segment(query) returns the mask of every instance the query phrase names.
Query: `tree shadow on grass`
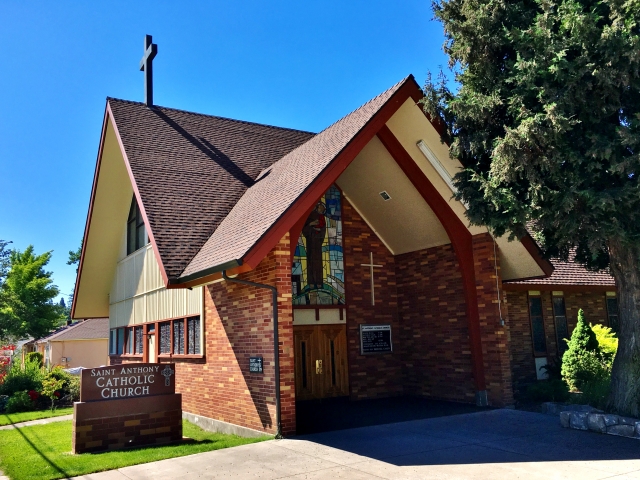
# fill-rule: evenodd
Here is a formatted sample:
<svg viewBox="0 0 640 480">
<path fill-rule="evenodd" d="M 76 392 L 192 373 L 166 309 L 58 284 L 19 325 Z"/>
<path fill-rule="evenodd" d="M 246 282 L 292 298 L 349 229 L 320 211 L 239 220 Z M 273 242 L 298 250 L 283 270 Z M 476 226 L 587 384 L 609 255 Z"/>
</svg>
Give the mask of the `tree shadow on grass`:
<svg viewBox="0 0 640 480">
<path fill-rule="evenodd" d="M 64 478 L 68 478 L 69 474 L 65 470 L 50 459 L 29 439 L 27 435 L 24 434 L 21 428 L 15 428 L 16 431 L 21 435 L 25 442 L 27 442 L 36 453 L 58 473 L 64 476 Z"/>
</svg>

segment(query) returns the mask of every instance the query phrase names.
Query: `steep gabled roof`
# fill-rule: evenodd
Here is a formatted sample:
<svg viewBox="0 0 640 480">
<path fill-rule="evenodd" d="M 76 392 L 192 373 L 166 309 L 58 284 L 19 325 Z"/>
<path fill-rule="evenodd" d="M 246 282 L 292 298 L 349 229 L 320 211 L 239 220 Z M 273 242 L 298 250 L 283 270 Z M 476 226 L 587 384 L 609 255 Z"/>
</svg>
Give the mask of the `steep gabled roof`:
<svg viewBox="0 0 640 480">
<path fill-rule="evenodd" d="M 269 172 L 265 172 L 257 183 L 247 190 L 180 276 L 182 280 L 229 266 L 241 264 L 244 257 L 276 222 L 310 186 L 400 89 L 405 85 L 415 85 L 414 76 L 409 76 L 321 132 L 276 162 Z"/>
<path fill-rule="evenodd" d="M 108 98 L 108 105 L 146 215 L 166 275 L 169 279 L 178 277 L 262 171 L 294 149 L 313 137 L 312 133 L 158 107 L 151 109 L 140 103 Z"/>
</svg>

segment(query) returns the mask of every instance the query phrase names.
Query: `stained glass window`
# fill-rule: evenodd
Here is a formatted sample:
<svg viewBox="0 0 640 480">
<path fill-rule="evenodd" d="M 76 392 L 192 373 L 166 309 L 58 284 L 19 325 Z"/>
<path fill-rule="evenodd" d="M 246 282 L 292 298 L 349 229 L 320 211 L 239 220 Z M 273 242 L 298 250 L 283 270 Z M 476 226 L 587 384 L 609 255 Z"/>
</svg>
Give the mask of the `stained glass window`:
<svg viewBox="0 0 640 480">
<path fill-rule="evenodd" d="M 197 317 L 187 319 L 188 337 L 188 354 L 200 354 L 200 319 L 201 318 Z"/>
<path fill-rule="evenodd" d="M 171 354 L 171 322 L 160 323 L 160 354 Z"/>
<path fill-rule="evenodd" d="M 333 185 L 321 199 L 306 220 L 297 244 L 293 259 L 292 274 L 293 305 L 345 305 L 344 272 L 342 232 L 342 225 L 341 192 Z"/>
<path fill-rule="evenodd" d="M 174 321 L 173 324 L 173 354 L 184 354 L 184 321 Z"/>
</svg>

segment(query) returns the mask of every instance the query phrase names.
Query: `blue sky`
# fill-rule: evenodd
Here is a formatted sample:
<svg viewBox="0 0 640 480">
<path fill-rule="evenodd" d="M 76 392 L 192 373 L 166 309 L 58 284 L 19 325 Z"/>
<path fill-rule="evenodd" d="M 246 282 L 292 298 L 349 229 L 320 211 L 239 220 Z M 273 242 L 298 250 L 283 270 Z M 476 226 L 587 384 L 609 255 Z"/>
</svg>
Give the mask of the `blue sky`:
<svg viewBox="0 0 640 480">
<path fill-rule="evenodd" d="M 145 34 L 151 34 L 159 49 L 154 65 L 154 103 L 159 105 L 304 130 L 319 131 L 412 72 L 421 85 L 429 72 L 446 65 L 441 24 L 431 20 L 430 1 L 345 1 L 139 2 L 22 2 L 9 0 L 0 3 L 0 239 L 13 241 L 13 247 L 23 250 L 32 243 L 38 253 L 54 250 L 49 268 L 63 295 L 73 292 L 75 268 L 66 265 L 68 251 L 78 247 L 84 230 L 106 96 L 143 101 L 143 73 L 138 70 Z"/>
</svg>

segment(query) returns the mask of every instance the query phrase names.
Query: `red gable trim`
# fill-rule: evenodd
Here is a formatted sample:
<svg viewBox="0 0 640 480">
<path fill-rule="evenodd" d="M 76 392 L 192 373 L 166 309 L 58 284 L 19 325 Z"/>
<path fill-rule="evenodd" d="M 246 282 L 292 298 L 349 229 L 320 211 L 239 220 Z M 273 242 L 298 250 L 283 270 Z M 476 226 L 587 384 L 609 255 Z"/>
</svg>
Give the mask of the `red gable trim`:
<svg viewBox="0 0 640 480">
<path fill-rule="evenodd" d="M 554 268 L 550 261 L 546 260 L 542 256 L 541 250 L 537 244 L 532 238 L 529 233 L 526 233 L 520 240 L 521 243 L 536 262 L 544 272 L 545 276 L 549 276 L 554 272 Z"/>
<path fill-rule="evenodd" d="M 380 140 L 414 186 L 423 197 L 437 217 L 447 233 L 456 254 L 463 281 L 465 295 L 473 373 L 476 389 L 480 391 L 486 390 L 477 295 L 474 263 L 472 234 L 453 211 L 448 203 L 440 194 L 397 139 L 385 124 L 380 130 L 377 135 Z"/>
<path fill-rule="evenodd" d="M 123 144 L 113 115 L 109 104 L 107 100 L 103 122 L 92 188 L 89 207 L 84 232 L 82 249 L 74 291 L 74 295 L 71 312 L 71 317 L 75 319 L 75 312 L 77 299 L 79 295 L 80 281 L 83 269 L 86 250 L 88 242 L 88 234 L 91 223 L 98 181 L 101 165 L 108 122 L 111 121 L 124 161 L 132 186 L 137 201 L 140 208 L 147 231 L 165 286 L 168 286 L 168 278 L 158 250 L 152 230 L 149 223 L 145 208 L 141 200 L 140 194 Z"/>
<path fill-rule="evenodd" d="M 152 245 L 153 251 L 161 273 L 165 287 L 168 286 L 169 282 L 155 239 L 152 229 L 151 229 L 146 210 L 142 201 L 140 193 L 132 171 L 128 157 L 119 133 L 117 125 L 109 104 L 107 102 L 107 110 L 112 121 L 117 140 L 121 150 L 124 161 L 138 205 L 140 209 L 150 242 Z"/>
<path fill-rule="evenodd" d="M 405 82 L 343 149 L 316 179 L 309 186 L 303 193 L 274 224 L 265 233 L 262 237 L 247 253 L 243 259 L 243 264 L 255 268 L 274 246 L 309 210 L 343 172 L 364 147 L 377 133 L 408 98 L 413 98 L 417 101 L 424 95 L 412 75 Z"/>
</svg>

